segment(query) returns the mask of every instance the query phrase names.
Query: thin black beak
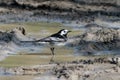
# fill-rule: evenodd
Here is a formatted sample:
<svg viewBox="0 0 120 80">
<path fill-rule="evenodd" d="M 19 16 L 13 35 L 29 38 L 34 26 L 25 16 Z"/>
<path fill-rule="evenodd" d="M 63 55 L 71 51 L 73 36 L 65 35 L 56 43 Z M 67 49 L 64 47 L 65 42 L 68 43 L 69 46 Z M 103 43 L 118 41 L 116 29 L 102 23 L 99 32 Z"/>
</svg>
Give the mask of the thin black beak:
<svg viewBox="0 0 120 80">
<path fill-rule="evenodd" d="M 68 33 L 71 32 L 73 31 L 68 31 Z"/>
</svg>

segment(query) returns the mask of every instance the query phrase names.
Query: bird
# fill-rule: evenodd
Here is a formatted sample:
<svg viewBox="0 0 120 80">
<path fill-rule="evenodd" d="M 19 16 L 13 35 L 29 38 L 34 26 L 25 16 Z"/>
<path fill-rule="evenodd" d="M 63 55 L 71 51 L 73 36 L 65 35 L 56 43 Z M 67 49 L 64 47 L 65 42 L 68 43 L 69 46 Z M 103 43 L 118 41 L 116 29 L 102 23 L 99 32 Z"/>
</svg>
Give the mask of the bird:
<svg viewBox="0 0 120 80">
<path fill-rule="evenodd" d="M 66 42 L 68 38 L 67 36 L 70 31 L 71 33 L 71 31 L 66 29 L 62 29 L 56 33 L 53 34 L 47 37 L 37 40 L 35 41 L 38 42 L 42 42 L 49 43 L 50 47 L 50 48 L 52 55 L 55 55 L 54 51 L 55 49 L 55 45 L 63 42 Z"/>
</svg>

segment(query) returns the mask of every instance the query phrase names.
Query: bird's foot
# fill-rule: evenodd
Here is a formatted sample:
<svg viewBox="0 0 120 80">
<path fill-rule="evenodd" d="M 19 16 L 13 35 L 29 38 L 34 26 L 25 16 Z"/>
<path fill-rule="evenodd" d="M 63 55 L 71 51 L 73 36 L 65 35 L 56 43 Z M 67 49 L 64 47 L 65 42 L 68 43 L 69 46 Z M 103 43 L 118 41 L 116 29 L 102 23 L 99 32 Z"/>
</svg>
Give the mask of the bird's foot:
<svg viewBox="0 0 120 80">
<path fill-rule="evenodd" d="M 55 63 L 54 60 L 50 60 L 49 64 L 51 64 Z"/>
<path fill-rule="evenodd" d="M 55 62 L 54 60 L 54 56 L 53 54 L 52 58 L 51 58 L 49 63 L 51 64 Z"/>
</svg>

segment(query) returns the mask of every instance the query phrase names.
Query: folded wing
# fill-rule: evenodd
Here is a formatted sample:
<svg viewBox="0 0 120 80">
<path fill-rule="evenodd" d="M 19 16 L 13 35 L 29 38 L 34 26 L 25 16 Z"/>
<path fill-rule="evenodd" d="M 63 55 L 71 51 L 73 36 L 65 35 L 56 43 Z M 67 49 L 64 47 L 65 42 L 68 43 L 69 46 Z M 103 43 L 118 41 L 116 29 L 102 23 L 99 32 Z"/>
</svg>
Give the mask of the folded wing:
<svg viewBox="0 0 120 80">
<path fill-rule="evenodd" d="M 47 37 L 36 41 L 37 42 L 65 42 L 67 40 L 55 37 Z"/>
</svg>

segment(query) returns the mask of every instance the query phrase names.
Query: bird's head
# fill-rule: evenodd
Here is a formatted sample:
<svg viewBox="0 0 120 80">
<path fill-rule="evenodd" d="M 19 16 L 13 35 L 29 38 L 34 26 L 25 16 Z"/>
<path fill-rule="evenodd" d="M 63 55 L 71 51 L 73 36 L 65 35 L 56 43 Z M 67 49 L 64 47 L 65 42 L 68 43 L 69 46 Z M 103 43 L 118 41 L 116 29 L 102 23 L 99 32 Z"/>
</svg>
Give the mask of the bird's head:
<svg viewBox="0 0 120 80">
<path fill-rule="evenodd" d="M 72 32 L 66 29 L 63 29 L 58 32 L 61 36 L 67 36 L 68 33 L 70 32 Z"/>
</svg>

